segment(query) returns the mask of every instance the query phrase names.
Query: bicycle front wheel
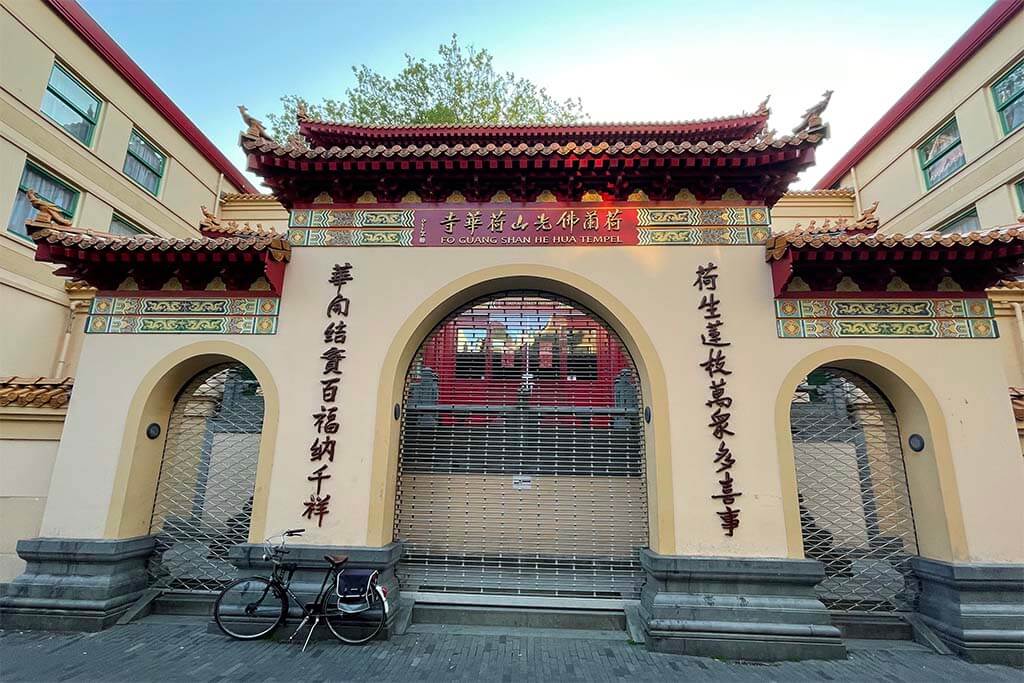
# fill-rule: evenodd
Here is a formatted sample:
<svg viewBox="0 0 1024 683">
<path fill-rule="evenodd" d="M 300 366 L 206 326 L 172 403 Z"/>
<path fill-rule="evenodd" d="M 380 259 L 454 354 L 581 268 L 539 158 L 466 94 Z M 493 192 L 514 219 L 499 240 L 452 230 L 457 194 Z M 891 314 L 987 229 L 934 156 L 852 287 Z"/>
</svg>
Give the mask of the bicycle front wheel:
<svg viewBox="0 0 1024 683">
<path fill-rule="evenodd" d="M 287 600 L 278 587 L 266 579 L 257 577 L 238 579 L 222 591 L 214 606 L 214 616 L 216 624 L 227 635 L 233 638 L 244 640 L 258 639 L 271 633 L 285 620 L 287 609 Z"/>
<path fill-rule="evenodd" d="M 325 608 L 326 623 L 336 638 L 348 644 L 364 644 L 375 638 L 383 630 L 387 617 L 387 609 L 384 597 L 378 587 L 374 586 L 369 592 L 369 597 L 365 602 L 356 606 L 344 603 L 341 599 L 336 597 L 329 601 Z M 360 611 L 352 612 L 355 607 Z"/>
</svg>

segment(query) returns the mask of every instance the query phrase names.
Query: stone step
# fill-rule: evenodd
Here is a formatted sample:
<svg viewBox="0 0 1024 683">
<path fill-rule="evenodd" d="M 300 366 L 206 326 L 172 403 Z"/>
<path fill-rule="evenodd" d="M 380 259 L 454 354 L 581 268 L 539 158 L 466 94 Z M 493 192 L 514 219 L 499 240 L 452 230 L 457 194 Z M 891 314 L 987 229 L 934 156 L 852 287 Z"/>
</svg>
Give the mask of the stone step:
<svg viewBox="0 0 1024 683">
<path fill-rule="evenodd" d="M 211 593 L 164 593 L 153 602 L 150 614 L 212 617 L 213 605 L 218 595 Z"/>
<path fill-rule="evenodd" d="M 832 612 L 832 624 L 839 629 L 844 639 L 873 640 L 901 640 L 910 641 L 914 640 L 914 632 L 912 626 L 899 616 L 895 614 L 877 614 L 867 613 L 863 614 Z"/>
<path fill-rule="evenodd" d="M 610 610 L 461 605 L 447 604 L 415 603 L 412 612 L 412 624 L 439 624 L 472 626 L 528 628 L 553 628 L 602 631 L 624 631 L 626 627 L 625 613 L 621 610 Z"/>
</svg>

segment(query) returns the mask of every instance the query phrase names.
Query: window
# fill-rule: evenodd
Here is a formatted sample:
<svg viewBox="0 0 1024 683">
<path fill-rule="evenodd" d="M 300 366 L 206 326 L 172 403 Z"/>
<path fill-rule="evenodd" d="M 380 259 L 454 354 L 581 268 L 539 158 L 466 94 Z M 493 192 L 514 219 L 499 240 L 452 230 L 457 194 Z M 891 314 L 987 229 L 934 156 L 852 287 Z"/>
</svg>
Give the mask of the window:
<svg viewBox="0 0 1024 683">
<path fill-rule="evenodd" d="M 1018 201 L 1018 205 L 1021 211 L 1024 212 L 1024 180 L 1020 180 L 1015 185 L 1016 193 Z"/>
<path fill-rule="evenodd" d="M 113 235 L 130 236 L 141 234 L 145 234 L 145 231 L 135 225 L 127 220 L 114 213 L 109 228 L 109 233 Z"/>
<path fill-rule="evenodd" d="M 925 178 L 926 187 L 930 189 L 965 165 L 966 161 L 961 143 L 957 123 L 953 118 L 918 148 L 919 161 Z"/>
<path fill-rule="evenodd" d="M 1015 66 L 992 86 L 992 90 L 994 102 L 1002 124 L 1004 133 L 1008 134 L 1024 124 L 1024 60 Z"/>
<path fill-rule="evenodd" d="M 124 167 L 124 173 L 137 182 L 154 195 L 158 194 L 161 180 L 164 173 L 166 162 L 166 157 L 136 131 L 133 130 L 129 142 Z"/>
<path fill-rule="evenodd" d="M 942 234 L 952 234 L 956 233 L 963 234 L 980 230 L 980 222 L 976 210 L 972 208 L 968 211 L 960 215 L 938 228 L 936 231 Z"/>
<path fill-rule="evenodd" d="M 58 64 L 54 64 L 41 107 L 42 112 L 71 135 L 86 145 L 90 145 L 98 120 L 102 102 Z"/>
<path fill-rule="evenodd" d="M 68 185 L 31 163 L 26 163 L 19 185 L 12 213 L 8 223 L 8 231 L 22 237 L 28 237 L 24 223 L 36 214 L 27 196 L 28 189 L 32 189 L 42 198 L 57 205 L 69 219 L 73 217 L 80 193 Z"/>
</svg>

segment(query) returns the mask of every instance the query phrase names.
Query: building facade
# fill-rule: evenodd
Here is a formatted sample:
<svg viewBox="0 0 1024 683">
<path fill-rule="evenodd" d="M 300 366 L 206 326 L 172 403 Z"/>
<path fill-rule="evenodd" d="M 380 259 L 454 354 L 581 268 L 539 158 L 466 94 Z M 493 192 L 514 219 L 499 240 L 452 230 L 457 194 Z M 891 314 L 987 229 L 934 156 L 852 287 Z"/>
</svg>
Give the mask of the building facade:
<svg viewBox="0 0 1024 683">
<path fill-rule="evenodd" d="M 92 290 L 66 286 L 66 280 L 53 276 L 53 265 L 35 261 L 35 245 L 25 232 L 24 223 L 34 212 L 26 196 L 29 188 L 58 205 L 73 224 L 116 234 L 148 233 L 163 236 L 194 236 L 202 205 L 216 209 L 220 192 L 254 191 L 251 185 L 94 21 L 74 2 L 31 1 L 0 4 L 0 63 L 18 68 L 3 68 L 0 86 L 0 217 L 0 303 L 9 321 L 18 321 L 18 334 L 5 334 L 0 341 L 0 436 L 5 481 L 12 482 L 0 496 L 0 514 L 6 521 L 0 534 L 0 577 L 11 578 L 25 567 L 15 554 L 16 540 L 37 534 L 65 413 L 68 392 L 77 369 L 84 320 Z"/>
<path fill-rule="evenodd" d="M 278 142 L 247 114 L 239 143 L 273 198 L 236 186 L 215 192 L 221 208 L 201 211 L 191 234 L 118 234 L 73 218 L 57 200 L 32 187 L 24 228 L 38 260 L 74 283 L 86 309 L 74 386 L 36 382 L 0 389 L 69 407 L 51 475 L 30 480 L 47 495 L 40 522 L 16 546 L 25 568 L 3 588 L 4 625 L 96 629 L 164 602 L 212 595 L 234 577 L 265 570 L 261 540 L 287 528 L 306 528 L 292 552 L 304 583 L 318 583 L 325 552 L 345 552 L 354 566 L 378 568 L 393 600 L 392 631 L 423 605 L 572 610 L 620 614 L 633 637 L 660 651 L 760 660 L 843 657 L 845 636 L 899 629 L 979 662 L 1023 661 L 1024 464 L 1008 387 L 1020 361 L 1013 295 L 1024 257 L 1024 224 L 1008 222 L 967 233 L 883 230 L 882 203 L 866 202 L 861 187 L 787 192 L 827 137 L 826 95 L 783 137 L 769 131 L 766 103 L 749 113 L 676 123 L 521 126 L 368 126 L 298 117 L 301 136 Z"/>
</svg>

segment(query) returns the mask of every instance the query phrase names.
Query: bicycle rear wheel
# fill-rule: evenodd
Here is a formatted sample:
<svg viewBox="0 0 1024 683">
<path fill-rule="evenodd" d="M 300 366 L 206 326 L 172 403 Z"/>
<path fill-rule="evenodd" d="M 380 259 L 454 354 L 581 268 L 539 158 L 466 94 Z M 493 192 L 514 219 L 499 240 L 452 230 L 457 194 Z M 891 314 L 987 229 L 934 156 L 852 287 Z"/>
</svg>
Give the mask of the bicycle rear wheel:
<svg viewBox="0 0 1024 683">
<path fill-rule="evenodd" d="M 233 638 L 244 640 L 261 638 L 273 632 L 285 619 L 287 610 L 287 599 L 277 587 L 266 579 L 258 577 L 238 579 L 222 591 L 214 606 L 214 616 L 216 624 L 227 635 Z"/>
<path fill-rule="evenodd" d="M 363 644 L 373 640 L 382 630 L 387 620 L 387 609 L 384 596 L 375 584 L 369 592 L 369 598 L 366 602 L 366 609 L 354 613 L 344 611 L 338 606 L 342 599 L 335 597 L 325 606 L 325 619 L 329 628 L 336 638 L 348 644 Z"/>
</svg>

